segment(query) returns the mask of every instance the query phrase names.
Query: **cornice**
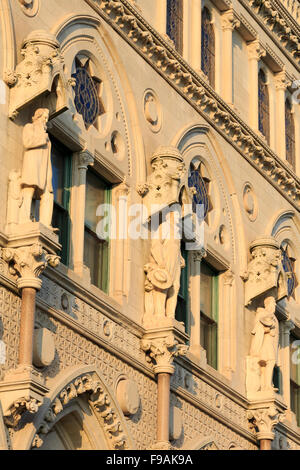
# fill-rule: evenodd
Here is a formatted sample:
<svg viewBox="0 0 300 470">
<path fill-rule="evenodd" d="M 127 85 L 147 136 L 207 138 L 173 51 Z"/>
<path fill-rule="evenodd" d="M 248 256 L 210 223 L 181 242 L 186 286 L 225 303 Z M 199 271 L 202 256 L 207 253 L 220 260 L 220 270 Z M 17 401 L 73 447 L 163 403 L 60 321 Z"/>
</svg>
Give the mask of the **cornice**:
<svg viewBox="0 0 300 470">
<path fill-rule="evenodd" d="M 128 0 L 104 0 L 100 3 L 96 0 L 85 0 L 95 11 L 143 57 L 181 96 L 193 106 L 202 117 L 216 130 L 261 174 L 298 210 L 300 209 L 300 180 L 289 166 L 276 155 L 268 146 L 240 117 L 209 85 L 206 81 L 197 74 L 182 57 L 141 15 Z"/>
<path fill-rule="evenodd" d="M 255 20 L 277 45 L 286 56 L 293 64 L 298 71 L 300 71 L 300 27 L 292 18 L 279 2 L 275 2 L 275 0 L 238 0 L 255 19 Z"/>
</svg>

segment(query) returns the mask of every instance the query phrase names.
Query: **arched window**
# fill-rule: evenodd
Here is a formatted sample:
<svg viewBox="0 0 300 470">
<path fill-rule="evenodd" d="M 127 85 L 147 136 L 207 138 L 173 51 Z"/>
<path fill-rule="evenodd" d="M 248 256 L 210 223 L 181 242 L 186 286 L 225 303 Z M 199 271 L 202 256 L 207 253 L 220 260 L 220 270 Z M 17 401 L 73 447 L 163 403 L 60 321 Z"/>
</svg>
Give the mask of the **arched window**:
<svg viewBox="0 0 300 470">
<path fill-rule="evenodd" d="M 198 213 L 206 219 L 208 214 L 212 209 L 212 205 L 210 195 L 210 181 L 206 174 L 206 170 L 203 164 L 199 163 L 195 164 L 191 164 L 189 173 L 188 182 L 188 186 L 193 189 L 194 195 L 193 193 L 192 208 L 194 213 L 197 213 L 197 206 L 203 209 L 203 214 Z"/>
<path fill-rule="evenodd" d="M 76 81 L 74 89 L 75 93 L 75 106 L 78 113 L 81 114 L 87 129 L 93 125 L 98 128 L 97 122 L 99 117 L 100 116 L 105 113 L 104 106 L 100 98 L 101 86 L 102 84 L 100 79 L 93 74 L 92 65 L 89 58 L 81 58 L 83 59 L 75 58 L 75 65 L 76 71 L 72 76 Z"/>
<path fill-rule="evenodd" d="M 270 128 L 269 105 L 269 95 L 266 77 L 264 72 L 261 68 L 258 75 L 258 117 L 259 131 L 264 135 L 266 139 L 268 144 L 270 143 Z"/>
<path fill-rule="evenodd" d="M 201 37 L 201 68 L 204 73 L 208 78 L 210 84 L 213 88 L 215 85 L 215 38 L 214 29 L 211 20 L 211 13 L 205 6 L 202 11 Z"/>
<path fill-rule="evenodd" d="M 281 247 L 282 257 L 282 263 L 283 269 L 287 275 L 288 279 L 287 280 L 287 285 L 288 297 L 294 297 L 295 289 L 297 285 L 297 281 L 295 271 L 295 259 L 292 254 L 291 251 L 290 247 L 287 242 L 284 242 Z"/>
<path fill-rule="evenodd" d="M 295 130 L 294 119 L 292 109 L 292 107 L 289 99 L 287 99 L 285 105 L 285 127 L 286 149 L 286 159 L 292 166 L 295 170 Z"/>
<path fill-rule="evenodd" d="M 174 43 L 176 49 L 181 55 L 183 51 L 183 0 L 167 0 L 167 34 Z"/>
</svg>

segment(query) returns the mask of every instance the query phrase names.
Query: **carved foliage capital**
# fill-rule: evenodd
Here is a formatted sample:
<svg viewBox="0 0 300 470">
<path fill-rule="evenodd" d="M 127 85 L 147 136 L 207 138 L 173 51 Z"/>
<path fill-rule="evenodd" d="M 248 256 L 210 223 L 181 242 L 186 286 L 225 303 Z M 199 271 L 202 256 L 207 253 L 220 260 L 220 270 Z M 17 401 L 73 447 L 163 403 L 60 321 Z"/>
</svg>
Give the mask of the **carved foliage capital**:
<svg viewBox="0 0 300 470">
<path fill-rule="evenodd" d="M 229 30 L 233 31 L 235 28 L 239 28 L 240 26 L 240 22 L 235 13 L 233 9 L 229 9 L 231 10 L 226 11 L 222 16 L 221 22 L 223 31 L 224 30 Z"/>
<path fill-rule="evenodd" d="M 285 90 L 290 86 L 292 82 L 291 81 L 288 77 L 285 71 L 284 70 L 275 75 L 275 84 L 276 90 Z"/>
<path fill-rule="evenodd" d="M 163 372 L 172 374 L 174 372 L 173 361 L 174 357 L 186 354 L 187 350 L 187 345 L 179 344 L 172 334 L 171 335 L 161 338 L 146 338 L 141 341 L 141 347 L 143 351 L 147 354 L 147 358 L 148 362 L 154 364 L 154 373 L 163 373 Z"/>
<path fill-rule="evenodd" d="M 195 262 L 201 262 L 203 258 L 205 258 L 207 255 L 207 253 L 205 249 L 203 248 L 200 250 L 194 251 L 192 254 L 194 263 Z"/>
<path fill-rule="evenodd" d="M 87 170 L 89 165 L 92 166 L 94 165 L 94 158 L 90 152 L 86 151 L 83 151 L 79 153 L 78 164 L 78 169 L 82 169 Z"/>
<path fill-rule="evenodd" d="M 2 251 L 2 256 L 3 260 L 9 263 L 11 275 L 12 274 L 19 276 L 18 283 L 18 287 L 33 287 L 39 289 L 41 286 L 41 281 L 39 277 L 48 265 L 54 267 L 58 266 L 60 260 L 59 256 L 47 253 L 39 242 L 32 245 L 15 249 L 13 248 L 4 248 Z"/>
<path fill-rule="evenodd" d="M 273 440 L 274 436 L 273 430 L 274 426 L 285 419 L 285 413 L 279 410 L 275 405 L 268 406 L 270 407 L 251 410 L 248 410 L 247 415 L 248 421 L 249 419 L 250 426 L 257 434 L 257 439 L 268 439 Z"/>
<path fill-rule="evenodd" d="M 259 61 L 262 56 L 263 58 L 266 54 L 266 52 L 265 50 L 260 43 L 258 39 L 257 39 L 253 41 L 248 45 L 249 58 L 252 60 L 256 60 Z"/>
</svg>

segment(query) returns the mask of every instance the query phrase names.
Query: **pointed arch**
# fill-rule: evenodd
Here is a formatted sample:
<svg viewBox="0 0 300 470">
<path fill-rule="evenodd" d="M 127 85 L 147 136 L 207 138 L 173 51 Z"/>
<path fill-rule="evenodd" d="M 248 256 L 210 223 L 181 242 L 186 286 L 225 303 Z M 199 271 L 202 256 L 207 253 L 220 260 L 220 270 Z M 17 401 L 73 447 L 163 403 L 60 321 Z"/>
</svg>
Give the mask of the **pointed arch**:
<svg viewBox="0 0 300 470">
<path fill-rule="evenodd" d="M 202 11 L 201 37 L 201 68 L 204 73 L 208 78 L 210 84 L 214 89 L 215 85 L 215 35 L 211 14 L 208 8 L 204 7 Z"/>
<path fill-rule="evenodd" d="M 49 392 L 44 398 L 43 403 L 34 418 L 33 422 L 28 425 L 17 433 L 14 443 L 14 448 L 20 450 L 25 450 L 41 447 L 50 431 L 59 423 L 60 419 L 64 418 L 71 413 L 82 413 L 84 419 L 86 415 L 93 416 L 93 426 L 98 426 L 98 431 L 94 431 L 94 435 L 98 434 L 103 436 L 107 450 L 122 450 L 133 449 L 134 445 L 123 414 L 112 392 L 105 383 L 99 370 L 93 366 L 75 366 L 63 371 L 56 379 L 52 381 L 52 387 Z"/>
<path fill-rule="evenodd" d="M 260 69 L 258 76 L 258 118 L 259 130 L 265 137 L 268 144 L 270 143 L 270 121 L 269 98 L 269 94 L 266 75 L 263 69 Z"/>
<path fill-rule="evenodd" d="M 295 129 L 294 116 L 291 103 L 287 97 L 285 104 L 285 130 L 286 152 L 286 159 L 291 165 L 295 170 Z"/>
</svg>

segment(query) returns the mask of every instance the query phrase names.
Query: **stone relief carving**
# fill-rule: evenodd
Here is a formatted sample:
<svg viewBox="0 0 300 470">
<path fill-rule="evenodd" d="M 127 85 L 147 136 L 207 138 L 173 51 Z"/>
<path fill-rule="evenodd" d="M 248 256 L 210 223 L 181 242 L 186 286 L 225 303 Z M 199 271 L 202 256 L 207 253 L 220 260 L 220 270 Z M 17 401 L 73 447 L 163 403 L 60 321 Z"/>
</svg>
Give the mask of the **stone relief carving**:
<svg viewBox="0 0 300 470">
<path fill-rule="evenodd" d="M 264 308 L 258 307 L 256 314 L 254 327 L 251 333 L 253 335 L 250 352 L 250 356 L 247 357 L 247 392 L 250 394 L 260 391 L 273 393 L 275 391 L 272 380 L 273 376 L 273 371 L 278 359 L 279 337 L 279 324 L 275 314 L 276 306 L 275 298 L 270 296 L 264 300 Z"/>
<path fill-rule="evenodd" d="M 16 67 L 15 71 L 9 69 L 5 73 L 5 82 L 11 88 L 10 95 L 10 102 L 9 115 L 11 119 L 15 119 L 22 108 L 30 103 L 35 99 L 39 98 L 46 100 L 46 94 L 51 93 L 47 102 L 52 113 L 58 114 L 68 108 L 68 95 L 71 90 L 72 82 L 66 78 L 64 71 L 64 61 L 60 51 L 60 44 L 52 34 L 42 30 L 30 32 L 28 37 L 24 40 L 21 52 L 23 59 Z M 53 102 L 53 97 L 51 91 L 56 98 Z M 36 4 L 36 0 L 30 2 Z M 31 11 L 27 7 L 26 11 Z"/>
<path fill-rule="evenodd" d="M 255 298 L 271 289 L 275 288 L 276 290 L 278 300 L 287 295 L 286 280 L 286 276 L 283 270 L 281 260 L 281 251 L 278 243 L 273 237 L 257 239 L 250 244 L 250 252 L 251 258 L 248 265 L 248 269 L 243 278 L 245 281 L 245 304 L 247 305 Z"/>
</svg>

